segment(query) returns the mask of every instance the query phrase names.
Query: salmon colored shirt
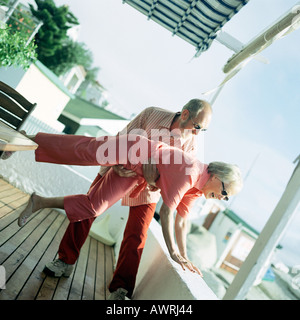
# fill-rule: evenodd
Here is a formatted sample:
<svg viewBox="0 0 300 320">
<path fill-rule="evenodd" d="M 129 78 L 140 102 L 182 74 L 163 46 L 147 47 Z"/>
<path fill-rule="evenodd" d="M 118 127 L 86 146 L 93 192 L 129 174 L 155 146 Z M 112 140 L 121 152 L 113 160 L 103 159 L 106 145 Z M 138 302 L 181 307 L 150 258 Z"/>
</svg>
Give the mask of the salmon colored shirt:
<svg viewBox="0 0 300 320">
<path fill-rule="evenodd" d="M 167 145 L 168 144 L 155 140 L 149 140 L 145 137 L 137 136 L 130 139 L 125 134 L 118 137 L 109 137 L 108 140 L 113 143 L 116 141 L 117 145 L 116 149 L 119 150 L 119 145 L 126 146 L 128 150 L 124 153 L 117 152 L 116 156 L 111 162 L 106 156 L 103 161 L 101 157 L 97 158 L 100 164 L 106 161 L 110 163 L 123 164 L 125 168 L 133 170 L 137 173 L 136 181 L 136 185 L 129 193 L 129 197 L 136 198 L 142 192 L 147 184 L 143 176 L 142 163 L 151 159 L 155 163 L 160 175 L 156 183 L 160 190 L 163 202 L 173 211 L 176 211 L 181 217 L 186 218 L 195 201 L 203 195 L 202 189 L 211 176 L 208 172 L 208 165 L 202 163 L 190 153 L 185 152 L 181 149 Z M 142 150 L 147 152 L 137 152 L 137 150 Z M 123 183 L 120 180 L 118 184 Z M 133 148 L 136 144 L 137 148 Z M 138 153 L 138 157 L 135 156 Z"/>
<path fill-rule="evenodd" d="M 170 130 L 173 121 L 176 115 L 179 115 L 180 113 L 175 113 L 170 111 L 155 107 L 149 107 L 143 111 L 127 125 L 127 127 L 118 134 L 122 135 L 130 132 L 135 129 L 140 129 L 144 130 L 148 134 L 147 138 L 151 140 L 151 130 L 156 129 L 160 130 L 165 129 Z M 127 206 L 137 206 L 145 204 L 156 203 L 159 201 L 161 195 L 160 190 L 152 191 L 150 186 L 147 186 L 138 196 L 134 198 L 130 196 L 134 189 L 127 194 L 122 198 L 122 205 Z M 195 154 L 195 137 L 193 136 L 183 144 L 181 148 L 188 153 Z M 107 168 L 103 167 L 100 171 L 101 176 L 106 172 Z M 163 142 L 168 143 L 167 141 L 162 140 Z"/>
<path fill-rule="evenodd" d="M 181 217 L 186 218 L 195 201 L 196 200 L 203 195 L 202 189 L 210 177 L 210 173 L 207 172 L 208 165 L 202 163 L 190 155 L 185 153 L 185 159 L 187 159 L 189 164 L 185 161 L 182 161 L 182 164 L 175 164 L 172 160 L 170 164 L 163 164 L 159 160 L 157 167 L 160 173 L 160 177 L 156 183 L 161 190 L 161 195 L 164 202 L 172 211 L 177 210 L 177 212 Z M 171 157 L 174 152 L 179 152 L 184 153 L 182 151 L 171 147 Z M 164 147 L 163 145 L 160 149 L 161 152 Z M 170 149 L 169 145 L 167 149 Z"/>
</svg>

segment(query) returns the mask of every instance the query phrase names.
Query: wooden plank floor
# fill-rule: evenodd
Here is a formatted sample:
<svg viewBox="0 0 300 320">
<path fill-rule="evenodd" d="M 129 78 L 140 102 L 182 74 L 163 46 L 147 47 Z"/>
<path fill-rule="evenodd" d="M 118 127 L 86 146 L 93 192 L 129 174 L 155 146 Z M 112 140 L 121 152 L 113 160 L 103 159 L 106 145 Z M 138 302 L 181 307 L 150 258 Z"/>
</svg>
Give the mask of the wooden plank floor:
<svg viewBox="0 0 300 320">
<path fill-rule="evenodd" d="M 69 278 L 54 278 L 44 275 L 43 270 L 46 263 L 56 258 L 58 247 L 68 223 L 66 216 L 57 211 L 50 209 L 42 210 L 21 229 L 17 224 L 17 218 L 27 203 L 29 196 L 0 178 L 0 266 L 5 267 L 6 279 L 6 288 L 0 291 L 0 300 L 105 300 L 109 293 L 107 288 L 113 274 L 114 256 L 113 248 L 105 245 L 89 237 L 82 248 L 73 272 Z"/>
</svg>

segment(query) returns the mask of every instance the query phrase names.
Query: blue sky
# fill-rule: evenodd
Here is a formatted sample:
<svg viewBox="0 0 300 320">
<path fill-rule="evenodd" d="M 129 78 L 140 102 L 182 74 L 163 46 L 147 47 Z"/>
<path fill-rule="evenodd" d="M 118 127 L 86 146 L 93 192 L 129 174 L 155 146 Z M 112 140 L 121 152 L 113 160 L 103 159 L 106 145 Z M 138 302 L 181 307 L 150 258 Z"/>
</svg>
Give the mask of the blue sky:
<svg viewBox="0 0 300 320">
<path fill-rule="evenodd" d="M 227 83 L 213 106 L 214 116 L 209 131 L 205 133 L 203 153 L 198 156 L 206 162 L 220 160 L 239 164 L 245 176 L 257 156 L 258 157 L 240 195 L 229 204 L 232 209 L 255 228 L 261 230 L 272 213 L 284 190 L 294 167 L 292 163 L 299 153 L 300 137 L 299 127 L 300 109 L 300 29 L 275 42 L 261 54 L 271 62 L 266 64 L 253 60 L 239 73 Z M 228 59 L 233 55 L 232 51 L 215 41 L 209 50 L 198 58 L 192 59 L 195 53 L 194 47 L 163 28 L 120 0 L 54 0 L 59 5 L 68 4 L 71 10 L 79 19 L 81 26 L 79 41 L 85 42 L 94 54 L 94 65 L 100 67 L 99 80 L 107 89 L 109 94 L 108 99 L 114 111 L 129 115 L 138 113 L 148 106 L 157 106 L 177 111 L 189 100 L 197 97 L 209 100 L 211 96 L 205 97 L 203 93 L 217 86 L 225 77 L 222 70 Z M 252 0 L 230 21 L 226 24 L 223 30 L 245 43 L 249 41 L 299 2 L 295 0 Z M 293 222 L 280 242 L 283 244 L 282 256 L 288 265 L 300 264 L 300 256 L 298 250 L 300 243 L 298 232 L 300 224 L 300 212 L 298 212 Z"/>
</svg>

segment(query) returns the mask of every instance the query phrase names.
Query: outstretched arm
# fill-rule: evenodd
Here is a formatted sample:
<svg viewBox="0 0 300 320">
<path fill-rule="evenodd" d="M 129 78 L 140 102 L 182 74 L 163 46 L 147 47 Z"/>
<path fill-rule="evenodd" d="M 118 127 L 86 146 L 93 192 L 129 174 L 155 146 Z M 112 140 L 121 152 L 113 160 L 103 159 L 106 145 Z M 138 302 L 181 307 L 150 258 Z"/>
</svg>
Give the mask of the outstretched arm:
<svg viewBox="0 0 300 320">
<path fill-rule="evenodd" d="M 186 241 L 187 229 L 187 219 L 182 217 L 178 214 L 177 213 L 175 220 L 175 234 L 178 248 L 180 253 L 183 257 L 187 259 Z"/>
<path fill-rule="evenodd" d="M 173 213 L 171 209 L 164 203 L 163 203 L 160 210 L 160 216 L 162 228 L 163 235 L 170 255 L 173 260 L 180 264 L 184 271 L 186 268 L 193 272 L 198 272 L 201 276 L 201 272 L 185 257 L 180 253 L 179 253 L 175 243 L 174 234 L 174 222 Z"/>
<path fill-rule="evenodd" d="M 203 276 L 202 272 L 188 259 L 187 252 L 186 244 L 187 230 L 187 219 L 182 217 L 178 214 L 177 213 L 175 220 L 175 234 L 178 248 L 180 253 L 182 257 L 184 257 L 189 264 L 193 269 L 196 272 L 200 275 Z"/>
</svg>

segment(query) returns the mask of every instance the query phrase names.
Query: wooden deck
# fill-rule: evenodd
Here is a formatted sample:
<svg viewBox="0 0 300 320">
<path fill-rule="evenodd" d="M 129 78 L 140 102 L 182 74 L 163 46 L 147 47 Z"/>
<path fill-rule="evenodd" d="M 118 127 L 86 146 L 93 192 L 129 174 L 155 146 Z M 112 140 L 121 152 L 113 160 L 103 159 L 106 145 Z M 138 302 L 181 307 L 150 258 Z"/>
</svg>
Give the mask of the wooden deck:
<svg viewBox="0 0 300 320">
<path fill-rule="evenodd" d="M 73 272 L 69 278 L 53 278 L 45 275 L 43 271 L 45 264 L 57 257 L 57 252 L 60 241 L 68 224 L 66 216 L 55 210 L 45 209 L 28 222 L 23 228 L 19 228 L 17 224 L 18 215 L 27 203 L 29 196 L 0 178 L 0 266 L 5 267 L 6 279 L 6 288 L 0 291 L 0 300 L 106 300 L 109 293 L 107 288 L 113 274 L 114 256 L 113 248 L 105 245 L 89 237 L 82 248 L 80 255 Z"/>
</svg>

